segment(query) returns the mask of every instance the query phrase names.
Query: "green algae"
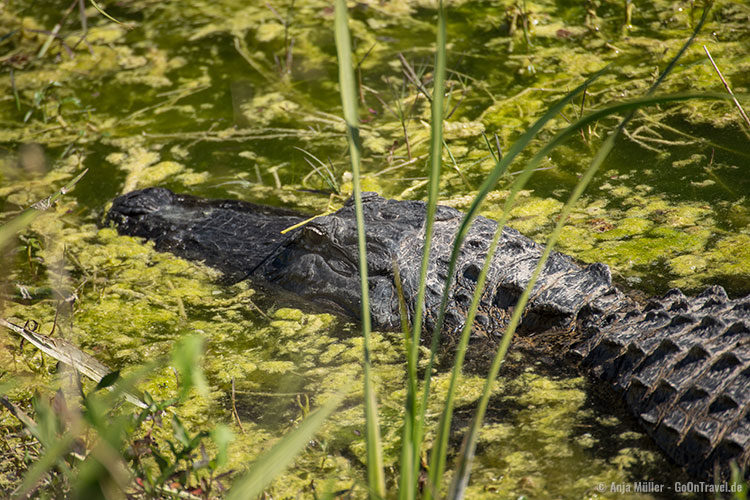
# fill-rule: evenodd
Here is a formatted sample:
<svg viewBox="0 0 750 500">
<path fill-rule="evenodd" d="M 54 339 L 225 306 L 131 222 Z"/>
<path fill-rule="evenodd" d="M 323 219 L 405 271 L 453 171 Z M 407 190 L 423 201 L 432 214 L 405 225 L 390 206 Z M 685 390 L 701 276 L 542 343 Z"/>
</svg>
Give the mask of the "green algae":
<svg viewBox="0 0 750 500">
<path fill-rule="evenodd" d="M 362 496 L 364 445 L 361 400 L 361 342 L 354 329 L 331 316 L 284 308 L 254 292 L 248 283 L 222 287 L 215 271 L 177 259 L 93 223 L 109 199 L 120 192 L 161 183 L 182 191 L 296 207 L 313 215 L 340 206 L 351 187 L 343 156 L 344 125 L 338 116 L 328 1 L 297 1 L 292 11 L 283 3 L 199 2 L 179 6 L 143 1 L 132 4 L 142 17 L 137 34 L 99 18 L 91 19 L 86 45 L 77 46 L 72 59 L 54 44 L 48 59 L 14 67 L 20 110 L 7 98 L 0 109 L 4 125 L 0 138 L 12 151 L 21 142 L 42 142 L 55 169 L 35 178 L 16 181 L 13 157 L 4 158 L 0 191 L 5 217 L 46 195 L 84 166 L 95 167 L 73 196 L 34 224 L 18 251 L 9 281 L 33 291 L 31 301 L 4 301 L 4 314 L 21 322 L 34 318 L 43 332 L 51 331 L 57 306 L 49 293 L 61 275 L 78 294 L 71 328 L 65 334 L 112 367 L 129 371 L 144 360 L 166 355 L 177 339 L 196 332 L 207 338 L 203 366 L 211 386 L 208 395 L 193 394 L 185 404 L 170 409 L 192 431 L 227 422 L 235 433 L 226 469 L 241 470 L 317 405 L 348 382 L 348 399 L 288 472 L 268 489 L 272 496 L 310 495 L 315 491 L 355 488 L 353 496 Z M 652 294 L 676 285 L 691 291 L 716 282 L 746 294 L 750 268 L 744 144 L 736 111 L 729 104 L 699 101 L 638 114 L 621 153 L 572 216 L 560 248 L 585 262 L 606 262 L 617 276 Z M 481 133 L 497 137 L 503 150 L 556 99 L 583 79 L 582 73 L 616 61 L 613 71 L 588 91 L 584 110 L 641 93 L 691 29 L 691 14 L 665 1 L 636 6 L 632 25 L 625 28 L 611 6 L 593 5 L 594 14 L 548 2 L 526 2 L 531 45 L 526 40 L 512 1 L 489 5 L 468 1 L 449 4 L 458 19 L 451 26 L 451 115 L 446 123 L 446 166 L 440 196 L 450 204 L 464 209 L 493 163 Z M 590 490 L 599 481 L 624 482 L 646 462 L 659 469 L 660 458 L 627 431 L 620 432 L 611 457 L 590 456 L 602 438 L 576 430 L 587 417 L 608 428 L 619 425 L 614 417 L 593 413 L 583 405 L 584 383 L 579 379 L 554 379 L 527 372 L 517 380 L 499 380 L 494 395 L 516 411 L 512 420 L 489 422 L 471 489 L 475 498 L 503 495 L 596 497 Z M 397 51 L 429 82 L 432 31 L 431 4 L 422 1 L 394 2 L 359 1 L 352 26 L 362 71 L 364 187 L 387 196 L 412 199 L 422 197 L 429 101 L 403 79 Z M 707 43 L 737 93 L 748 92 L 747 5 L 718 1 L 708 28 L 663 90 L 670 92 L 722 88 L 699 48 Z M 511 225 L 542 242 L 553 225 L 564 198 L 607 126 L 605 119 L 547 160 L 512 212 Z M 373 345 L 389 474 L 396 474 L 404 392 L 401 341 L 398 335 L 378 334 Z M 51 362 L 4 334 L 3 366 L 12 366 L 18 400 L 27 399 L 35 387 L 56 388 Z M 299 146 L 330 164 L 344 196 L 329 197 L 327 184 L 309 168 Z M 60 13 L 21 19 L 9 8 L 0 12 L 0 23 L 7 28 L 50 29 Z M 171 398 L 180 391 L 173 373 L 164 368 L 142 386 L 157 398 Z M 16 54 L 35 54 L 44 38 L 28 32 L 8 40 Z M 485 216 L 498 217 L 511 179 L 505 178 L 483 206 Z M 461 406 L 471 407 L 484 381 L 465 375 L 459 397 Z M 438 415 L 446 378 L 438 373 L 429 410 L 428 437 Z M 289 20 L 288 35 L 295 40 L 292 68 L 286 68 L 285 29 L 279 17 Z M 564 111 L 567 118 L 578 116 L 580 102 Z M 71 47 L 80 36 L 75 30 L 64 37 Z M 0 83 L 11 89 L 10 73 L 2 73 Z M 403 127 L 394 110 L 407 112 Z M 160 429 L 158 439 L 169 439 L 169 429 Z M 236 404 L 242 429 L 231 414 Z"/>
<path fill-rule="evenodd" d="M 554 214 L 560 211 L 563 205 L 559 200 L 549 199 L 545 199 L 527 198 L 510 211 L 513 218 L 512 228 L 513 227 L 524 233 L 530 233 L 550 223 Z"/>
<path fill-rule="evenodd" d="M 324 424 L 315 442 L 297 458 L 293 471 L 273 483 L 268 493 L 281 496 L 311 491 L 311 481 L 339 488 L 355 488 L 355 497 L 365 493 L 356 486 L 364 480 L 361 464 L 365 456 L 363 436 L 364 422 L 361 404 L 361 339 L 355 336 L 342 339 L 336 332 L 338 321 L 329 314 L 308 314 L 296 309 L 278 308 L 266 318 L 254 314 L 248 305 L 256 294 L 243 282 L 228 289 L 216 283 L 216 271 L 156 251 L 133 238 L 120 236 L 111 228 L 79 227 L 76 236 L 62 225 L 46 225 L 45 230 L 55 227 L 78 262 L 71 273 L 96 277 L 80 290 L 74 330 L 83 347 L 114 368 L 122 367 L 127 372 L 145 357 L 153 359 L 166 355 L 177 338 L 198 331 L 207 341 L 203 366 L 210 384 L 209 395 L 192 394 L 185 404 L 170 408 L 165 420 L 176 414 L 189 432 L 213 427 L 218 420 L 229 424 L 235 436 L 228 450 L 228 468 L 244 467 L 304 416 L 308 404 L 319 404 L 335 391 L 347 389 L 349 403 Z M 529 372 L 518 380 L 498 383 L 494 394 L 506 394 L 523 387 L 521 394 L 504 396 L 504 404 L 529 408 L 516 425 L 528 426 L 544 446 L 536 450 L 502 452 L 510 466 L 504 475 L 513 484 L 525 480 L 530 470 L 543 465 L 545 456 L 568 456 L 562 444 L 573 438 L 560 426 L 561 418 L 573 419 L 584 395 L 580 379 L 573 379 L 556 390 L 557 383 Z M 385 442 L 385 464 L 393 470 L 399 458 L 400 423 L 403 416 L 403 354 L 397 334 L 374 334 L 372 352 L 376 368 L 374 379 L 380 396 Z M 166 368 L 152 374 L 140 387 L 156 398 L 173 398 L 180 388 L 172 370 Z M 35 318 L 46 332 L 56 311 L 53 304 L 40 302 L 31 306 L 7 304 L 5 313 L 15 319 Z M 447 386 L 448 374 L 438 374 L 430 400 L 428 438 L 438 416 Z M 481 394 L 482 377 L 463 377 L 457 405 L 473 405 Z M 489 443 L 511 432 L 509 427 L 489 426 L 485 438 Z M 241 427 L 232 419 L 227 396 L 234 385 Z M 171 438 L 169 428 L 152 428 L 151 438 L 165 441 Z M 478 478 L 495 472 L 496 464 L 477 466 Z M 532 483 L 542 492 L 546 482 Z M 27 348 L 24 356 L 39 356 Z M 187 314 L 180 314 L 180 301 Z"/>
<path fill-rule="evenodd" d="M 522 493 L 530 498 L 584 498 L 596 493 L 595 487 L 599 484 L 628 482 L 628 470 L 647 463 L 657 466 L 663 459 L 652 451 L 632 446 L 643 440 L 640 434 L 626 431 L 615 436 L 593 435 L 580 422 L 592 417 L 594 413 L 588 404 L 586 382 L 581 378 L 550 378 L 528 371 L 509 382 L 501 397 L 502 401 L 511 408 L 517 408 L 502 418 L 503 422 L 490 423 L 481 430 L 479 447 L 482 451 L 478 459 L 481 463 L 476 472 L 482 479 L 468 489 L 467 497 L 476 498 L 512 497 Z M 568 470 L 551 464 L 575 463 L 580 464 L 584 459 L 587 464 L 574 479 L 569 476 Z M 614 440 L 605 445 L 616 449 L 617 453 L 605 454 L 595 452 L 608 440 Z M 621 423 L 611 416 L 603 420 L 611 427 L 620 427 Z"/>
<path fill-rule="evenodd" d="M 75 314 L 76 331 L 84 335 L 83 345 L 114 367 L 136 365 L 145 356 L 151 358 L 166 354 L 173 341 L 185 332 L 198 331 L 208 339 L 205 369 L 212 387 L 209 397 L 193 395 L 187 404 L 169 410 L 180 418 L 191 432 L 214 424 L 217 418 L 230 423 L 226 399 L 231 383 L 236 382 L 239 412 L 244 431 L 233 425 L 236 438 L 229 448 L 229 467 L 246 464 L 274 442 L 277 436 L 305 414 L 299 405 L 300 397 L 323 401 L 326 392 L 341 390 L 343 380 L 349 381 L 350 401 L 361 401 L 361 340 L 357 337 L 341 340 L 330 334 L 335 321 L 330 315 L 312 315 L 288 308 L 277 309 L 266 321 L 248 317 L 247 301 L 253 297 L 252 290 L 242 283 L 229 291 L 212 283 L 217 274 L 209 269 L 156 252 L 132 238 L 117 236 L 113 230 L 90 227 L 84 241 L 69 239 L 70 248 L 86 266 L 78 272 L 97 276 L 96 288 L 81 296 L 82 307 Z M 511 383 L 522 384 L 528 392 L 517 398 L 516 404 L 528 409 L 517 424 L 536 436 L 541 448 L 520 452 L 501 448 L 505 482 L 500 486 L 487 485 L 486 477 L 497 473 L 497 464 L 477 466 L 481 492 L 515 491 L 520 484 L 531 493 L 555 489 L 536 473 L 551 456 L 568 457 L 571 437 L 561 419 L 581 418 L 581 379 L 574 379 L 557 394 L 554 382 L 530 374 Z M 362 468 L 345 457 L 354 456 L 360 464 L 364 457 L 362 406 L 355 404 L 336 413 L 321 431 L 315 443 L 298 458 L 292 473 L 274 483 L 268 492 L 281 496 L 310 490 L 310 479 L 345 489 L 362 482 Z M 397 339 L 376 334 L 373 344 L 373 357 L 376 363 L 375 381 L 380 395 L 386 442 L 386 465 L 394 467 L 399 456 L 397 446 L 402 415 L 403 379 L 402 356 Z M 170 398 L 178 391 L 177 381 L 169 369 L 152 375 L 143 388 L 155 397 Z M 478 399 L 483 381 L 480 376 L 464 379 L 457 404 L 471 404 Z M 30 307 L 11 307 L 6 313 L 21 310 L 40 321 L 46 330 L 55 311 L 48 303 Z M 439 413 L 447 378 L 446 374 L 437 378 L 429 412 L 432 424 Z M 487 442 L 502 442 L 511 432 L 509 427 L 489 426 Z M 644 462 L 630 457 L 627 450 L 621 450 L 617 466 L 624 478 L 629 464 Z M 253 407 L 252 415 L 268 414 L 272 421 L 248 417 L 242 408 Z M 160 428 L 152 433 L 155 439 L 169 440 L 169 431 Z M 210 321 L 194 319 L 199 309 L 212 312 Z M 188 321 L 179 314 L 178 297 L 189 311 Z M 497 387 L 496 393 L 504 393 L 505 383 Z M 593 475 L 585 488 L 598 478 Z M 582 491 L 579 485 L 569 491 Z M 583 440 L 591 447 L 591 438 Z"/>
</svg>

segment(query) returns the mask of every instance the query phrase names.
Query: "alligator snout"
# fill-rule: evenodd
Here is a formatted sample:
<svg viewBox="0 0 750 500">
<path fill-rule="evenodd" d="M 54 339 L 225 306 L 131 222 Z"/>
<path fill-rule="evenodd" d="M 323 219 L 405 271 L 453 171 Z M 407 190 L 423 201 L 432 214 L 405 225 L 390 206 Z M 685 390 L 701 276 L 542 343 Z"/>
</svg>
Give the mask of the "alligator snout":
<svg viewBox="0 0 750 500">
<path fill-rule="evenodd" d="M 117 198 L 113 202 L 108 218 L 112 218 L 118 216 L 137 216 L 149 214 L 157 211 L 161 208 L 170 204 L 173 202 L 174 194 L 170 191 L 164 188 L 154 187 L 128 193 Z"/>
<path fill-rule="evenodd" d="M 115 199 L 104 221 L 105 225 L 114 224 L 120 232 L 153 239 L 158 238 L 164 232 L 153 227 L 153 221 L 161 219 L 164 212 L 174 204 L 175 194 L 164 188 L 155 187 L 128 193 Z"/>
</svg>

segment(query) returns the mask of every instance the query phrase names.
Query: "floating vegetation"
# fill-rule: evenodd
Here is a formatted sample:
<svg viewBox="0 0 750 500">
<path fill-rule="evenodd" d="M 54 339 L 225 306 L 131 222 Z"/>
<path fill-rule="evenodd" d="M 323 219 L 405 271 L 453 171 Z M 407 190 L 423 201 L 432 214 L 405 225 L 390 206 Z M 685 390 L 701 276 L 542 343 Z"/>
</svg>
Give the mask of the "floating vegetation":
<svg viewBox="0 0 750 500">
<path fill-rule="evenodd" d="M 365 496 L 365 449 L 361 386 L 361 339 L 341 320 L 324 312 L 308 313 L 248 282 L 225 285 L 214 270 L 161 253 L 100 223 L 108 201 L 121 192 L 158 184 L 184 192 L 288 206 L 315 215 L 340 206 L 352 190 L 338 95 L 332 9 L 328 0 L 250 2 L 234 0 L 173 3 L 137 0 L 107 12 L 126 24 L 116 24 L 90 7 L 64 18 L 58 7 L 16 1 L 0 11 L 1 83 L 8 91 L 1 103 L 0 224 L 61 187 L 86 167 L 90 171 L 74 191 L 33 222 L 4 261 L 2 315 L 20 324 L 35 322 L 40 333 L 62 335 L 110 367 L 127 375 L 145 360 L 166 356 L 178 340 L 196 332 L 205 339 L 202 362 L 209 390 L 192 390 L 183 404 L 166 407 L 166 424 L 136 431 L 166 449 L 173 415 L 190 435 L 225 425 L 235 433 L 218 473 L 241 470 L 341 388 L 341 380 L 352 381 L 341 405 L 285 475 L 268 487 L 273 497 L 351 490 L 354 497 Z M 614 62 L 609 72 L 550 124 L 551 131 L 602 105 L 642 94 L 698 21 L 693 4 L 658 1 L 645 5 L 610 1 L 566 6 L 552 1 L 449 2 L 444 169 L 439 188 L 440 202 L 465 210 L 495 162 L 485 142 L 499 155 L 556 100 L 581 83 L 586 75 Z M 732 102 L 689 101 L 638 112 L 599 177 L 576 207 L 560 239 L 560 249 L 583 261 L 610 264 L 616 278 L 651 295 L 676 286 L 693 292 L 716 282 L 735 295 L 750 293 L 750 223 L 747 133 Z M 596 483 L 629 482 L 636 472 L 668 476 L 674 472 L 632 426 L 591 399 L 584 379 L 534 369 L 500 379 L 480 441 L 471 498 L 521 493 L 530 498 L 593 497 Z M 363 150 L 362 187 L 392 198 L 425 198 L 434 25 L 431 1 L 382 2 L 365 0 L 351 11 Z M 706 45 L 744 108 L 750 91 L 748 47 L 750 8 L 741 2 L 717 1 L 703 33 L 661 89 L 665 93 L 724 90 L 701 45 Z M 608 118 L 592 125 L 545 160 L 513 210 L 509 224 L 537 240 L 545 240 L 589 157 L 616 121 Z M 372 352 L 388 477 L 396 475 L 405 392 L 402 338 L 395 334 L 373 333 Z M 0 356 L 8 397 L 36 417 L 35 391 L 51 397 L 64 383 L 52 361 L 4 331 Z M 0 491 L 8 493 L 19 485 L 30 458 L 43 452 L 8 412 L 1 413 L 0 423 L 7 436 L 0 473 Z M 171 369 L 161 368 L 139 385 L 155 399 L 170 400 L 182 389 Z M 466 374 L 457 397 L 457 431 L 463 431 L 484 381 Z M 434 429 L 448 384 L 447 374 L 437 372 L 428 410 L 427 439 L 434 439 Z M 483 204 L 484 216 L 498 216 L 515 173 L 509 172 Z M 218 452 L 218 441 L 206 440 L 208 456 Z"/>
</svg>

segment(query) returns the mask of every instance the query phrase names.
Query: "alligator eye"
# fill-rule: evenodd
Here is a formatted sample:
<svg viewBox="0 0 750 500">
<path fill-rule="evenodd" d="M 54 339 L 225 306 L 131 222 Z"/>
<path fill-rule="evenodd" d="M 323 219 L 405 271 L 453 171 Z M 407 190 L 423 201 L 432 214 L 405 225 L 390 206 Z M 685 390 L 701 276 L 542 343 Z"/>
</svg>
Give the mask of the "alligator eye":
<svg viewBox="0 0 750 500">
<path fill-rule="evenodd" d="M 312 224 L 307 224 L 299 234 L 299 240 L 308 249 L 316 253 L 325 255 L 330 253 L 333 246 L 330 238 L 324 231 Z"/>
<path fill-rule="evenodd" d="M 324 236 L 322 231 L 314 226 L 310 226 L 306 228 L 306 232 L 307 231 L 319 237 L 323 237 Z"/>
<path fill-rule="evenodd" d="M 352 276 L 356 270 L 347 260 L 342 260 L 336 256 L 332 256 L 326 260 L 326 263 L 330 269 L 340 276 Z"/>
</svg>

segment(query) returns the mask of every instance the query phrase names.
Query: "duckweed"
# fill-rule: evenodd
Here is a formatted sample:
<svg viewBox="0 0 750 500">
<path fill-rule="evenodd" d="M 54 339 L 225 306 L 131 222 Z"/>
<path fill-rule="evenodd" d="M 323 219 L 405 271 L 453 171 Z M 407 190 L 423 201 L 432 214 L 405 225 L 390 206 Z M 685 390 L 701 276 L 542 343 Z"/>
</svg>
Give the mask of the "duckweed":
<svg viewBox="0 0 750 500">
<path fill-rule="evenodd" d="M 64 26 L 61 35 L 75 57 L 55 42 L 44 59 L 34 59 L 45 37 L 31 30 L 50 30 L 59 19 L 59 10 L 36 7 L 31 18 L 20 2 L 0 11 L 9 56 L 0 83 L 18 94 L 0 105 L 4 154 L 0 160 L 0 222 L 47 195 L 85 167 L 90 169 L 84 181 L 24 233 L 11 256 L 6 289 L 30 291 L 31 298 L 5 297 L 2 315 L 21 324 L 34 319 L 43 333 L 52 331 L 61 295 L 76 295 L 70 318 L 57 323 L 57 331 L 114 369 L 127 373 L 146 360 L 164 357 L 179 338 L 197 332 L 206 339 L 203 363 L 210 390 L 170 409 L 192 432 L 224 422 L 234 431 L 226 470 L 242 470 L 333 393 L 344 389 L 348 398 L 289 470 L 268 489 L 273 498 L 352 489 L 354 497 L 364 497 L 364 423 L 361 403 L 362 343 L 355 327 L 330 314 L 310 314 L 255 292 L 249 281 L 225 286 L 215 270 L 154 251 L 152 246 L 100 225 L 107 201 L 123 191 L 163 184 L 179 191 L 293 207 L 312 215 L 341 206 L 351 189 L 338 96 L 329 2 L 321 0 L 296 1 L 293 10 L 232 0 L 175 4 L 137 0 L 120 10 L 139 27 L 133 31 L 91 14 L 85 44 L 75 24 Z M 503 151 L 557 99 L 610 61 L 613 69 L 541 133 L 540 142 L 581 113 L 620 99 L 639 96 L 692 29 L 695 13 L 688 7 L 661 0 L 636 6 L 629 27 L 617 7 L 594 2 L 586 8 L 544 1 L 491 4 L 464 0 L 450 3 L 449 104 L 444 137 L 453 157 L 446 155 L 440 195 L 444 203 L 464 210 L 494 164 L 481 133 Z M 731 103 L 700 100 L 639 112 L 602 174 L 576 208 L 561 238 L 560 249 L 585 262 L 604 262 L 621 278 L 652 294 L 676 285 L 690 291 L 721 283 L 734 295 L 748 293 L 750 270 L 745 136 Z M 594 485 L 633 481 L 633 471 L 672 472 L 647 441 L 623 419 L 593 404 L 586 380 L 529 371 L 497 380 L 468 497 L 615 497 L 593 491 Z M 430 102 L 402 78 L 401 53 L 430 89 L 432 7 L 421 1 L 387 2 L 359 1 L 351 27 L 361 71 L 363 188 L 391 197 L 423 199 Z M 747 8 L 743 3 L 716 1 L 709 24 L 661 91 L 723 90 L 699 46 L 706 43 L 739 96 L 748 93 Z M 611 123 L 603 119 L 549 156 L 514 206 L 509 224 L 543 243 L 566 197 Z M 397 474 L 404 392 L 404 357 L 400 334 L 375 333 L 372 349 L 389 477 Z M 16 384 L 10 396 L 24 402 L 38 389 L 60 387 L 52 362 L 4 331 L 0 361 Z M 485 381 L 480 376 L 464 374 L 458 395 L 457 442 Z M 533 150 L 523 154 L 483 204 L 483 215 L 499 217 L 511 181 Z M 170 399 L 180 391 L 172 369 L 162 368 L 141 385 L 156 398 Z M 32 141 L 43 145 L 49 171 L 32 173 L 19 168 L 18 146 Z M 431 440 L 448 382 L 446 373 L 437 373 L 428 409 L 427 436 Z M 341 193 L 313 171 L 298 146 L 326 163 Z M 5 492 L 20 479 L 2 468 L 0 486 Z M 155 439 L 168 439 L 169 428 L 154 428 Z M 3 429 L 16 425 L 5 412 L 0 418 Z"/>
</svg>

